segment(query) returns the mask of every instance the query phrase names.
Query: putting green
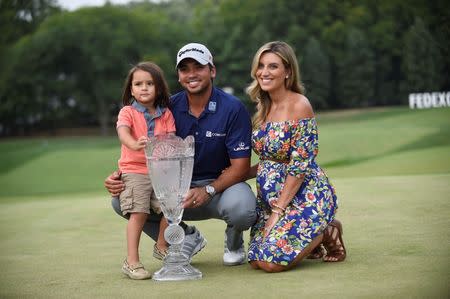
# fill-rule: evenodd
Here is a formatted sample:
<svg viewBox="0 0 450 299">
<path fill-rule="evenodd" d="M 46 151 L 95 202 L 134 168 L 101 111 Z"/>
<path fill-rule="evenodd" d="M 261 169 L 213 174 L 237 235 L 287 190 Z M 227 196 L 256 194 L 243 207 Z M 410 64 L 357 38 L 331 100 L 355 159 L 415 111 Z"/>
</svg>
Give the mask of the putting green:
<svg viewBox="0 0 450 299">
<path fill-rule="evenodd" d="M 0 203 L 1 238 L 0 249 L 0 260 L 2 267 L 0 282 L 0 298 L 7 298 L 129 298 L 133 297 L 166 298 L 270 298 L 320 296 L 343 298 L 412 298 L 447 297 L 449 293 L 448 283 L 450 276 L 448 271 L 450 247 L 449 216 L 450 174 L 422 175 L 346 178 L 333 180 L 339 194 L 341 208 L 337 215 L 344 225 L 344 236 L 348 252 L 348 259 L 344 262 L 335 264 L 308 260 L 303 262 L 294 270 L 278 274 L 269 274 L 253 270 L 248 265 L 225 267 L 222 263 L 224 223 L 216 220 L 191 223 L 197 225 L 208 240 L 208 246 L 193 259 L 193 265 L 203 272 L 204 278 L 198 281 L 177 282 L 131 281 L 121 274 L 120 267 L 125 254 L 125 222 L 111 210 L 107 194 L 89 194 L 66 197 L 30 198 Z M 156 271 L 161 263 L 150 256 L 153 242 L 144 236 L 140 246 L 143 264 L 152 271 Z"/>
<path fill-rule="evenodd" d="M 135 297 L 162 298 L 283 298 L 287 297 L 370 298 L 449 298 L 450 226 L 450 109 L 410 110 L 406 108 L 381 108 L 331 112 L 319 114 L 320 150 L 318 159 L 337 189 L 340 205 L 337 218 L 343 222 L 348 258 L 344 263 L 327 263 L 309 260 L 302 262 L 297 268 L 285 273 L 269 274 L 253 270 L 247 265 L 228 267 L 222 266 L 224 223 L 215 219 L 194 223 L 208 239 L 208 246 L 193 259 L 193 265 L 203 272 L 204 278 L 198 281 L 178 282 L 131 281 L 121 274 L 120 268 L 125 255 L 125 221 L 114 213 L 102 185 L 105 176 L 115 169 L 119 152 L 117 138 L 50 138 L 5 140 L 0 143 L 0 263 L 0 298 L 131 298 Z M 162 264 L 151 256 L 153 241 L 143 236 L 141 244 L 141 260 L 150 271 L 157 271 Z"/>
</svg>

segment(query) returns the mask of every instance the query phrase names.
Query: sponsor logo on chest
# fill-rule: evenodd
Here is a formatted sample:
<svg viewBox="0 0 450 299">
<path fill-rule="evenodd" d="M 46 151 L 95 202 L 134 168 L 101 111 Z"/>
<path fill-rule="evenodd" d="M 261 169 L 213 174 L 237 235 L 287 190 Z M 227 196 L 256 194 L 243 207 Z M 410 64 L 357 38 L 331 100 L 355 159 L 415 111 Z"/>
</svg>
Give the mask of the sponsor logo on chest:
<svg viewBox="0 0 450 299">
<path fill-rule="evenodd" d="M 205 136 L 210 138 L 213 137 L 223 137 L 227 135 L 224 133 L 220 133 L 208 131 L 207 130 Z"/>
</svg>

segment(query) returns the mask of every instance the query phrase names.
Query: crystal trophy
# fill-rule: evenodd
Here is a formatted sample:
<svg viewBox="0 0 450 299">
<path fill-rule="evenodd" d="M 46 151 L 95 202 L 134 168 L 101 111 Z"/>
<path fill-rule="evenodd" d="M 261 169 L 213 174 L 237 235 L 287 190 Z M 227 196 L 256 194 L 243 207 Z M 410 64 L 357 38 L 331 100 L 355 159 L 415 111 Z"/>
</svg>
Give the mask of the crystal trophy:
<svg viewBox="0 0 450 299">
<path fill-rule="evenodd" d="M 153 188 L 157 198 L 160 203 L 161 209 L 169 224 L 164 233 L 164 238 L 170 244 L 168 253 L 164 260 L 162 268 L 153 274 L 152 279 L 158 281 L 173 281 L 201 279 L 203 274 L 197 269 L 190 265 L 190 258 L 182 254 L 181 251 L 185 235 L 184 230 L 179 226 L 184 210 L 181 202 L 189 190 L 192 176 L 194 160 L 194 148 L 195 142 L 193 136 L 189 136 L 183 139 L 174 135 L 163 135 L 150 138 L 145 149 L 147 164 Z"/>
</svg>

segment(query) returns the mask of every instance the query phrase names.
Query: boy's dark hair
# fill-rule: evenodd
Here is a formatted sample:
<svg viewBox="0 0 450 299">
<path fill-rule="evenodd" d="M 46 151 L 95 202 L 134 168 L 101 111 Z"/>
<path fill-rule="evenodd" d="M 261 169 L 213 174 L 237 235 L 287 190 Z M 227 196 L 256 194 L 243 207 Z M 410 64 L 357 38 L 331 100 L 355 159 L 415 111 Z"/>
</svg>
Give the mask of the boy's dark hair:
<svg viewBox="0 0 450 299">
<path fill-rule="evenodd" d="M 131 68 L 128 74 L 123 87 L 122 98 L 122 102 L 124 106 L 129 105 L 133 102 L 133 97 L 131 93 L 131 86 L 133 78 L 133 74 L 138 70 L 146 71 L 151 74 L 155 87 L 156 95 L 154 104 L 156 108 L 158 106 L 162 108 L 169 106 L 169 97 L 170 95 L 168 85 L 164 77 L 164 73 L 160 67 L 154 63 L 149 61 L 141 62 Z"/>
</svg>

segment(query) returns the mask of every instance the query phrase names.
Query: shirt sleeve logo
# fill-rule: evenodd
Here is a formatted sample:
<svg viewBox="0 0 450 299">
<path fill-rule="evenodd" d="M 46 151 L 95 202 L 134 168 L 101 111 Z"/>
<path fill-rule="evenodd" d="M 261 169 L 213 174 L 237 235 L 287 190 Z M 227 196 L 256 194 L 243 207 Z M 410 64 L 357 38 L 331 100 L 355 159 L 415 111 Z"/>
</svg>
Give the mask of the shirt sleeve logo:
<svg viewBox="0 0 450 299">
<path fill-rule="evenodd" d="M 244 142 L 240 142 L 237 147 L 236 147 L 232 150 L 237 151 L 249 150 L 250 148 L 251 147 L 247 145 L 247 147 Z"/>
</svg>

